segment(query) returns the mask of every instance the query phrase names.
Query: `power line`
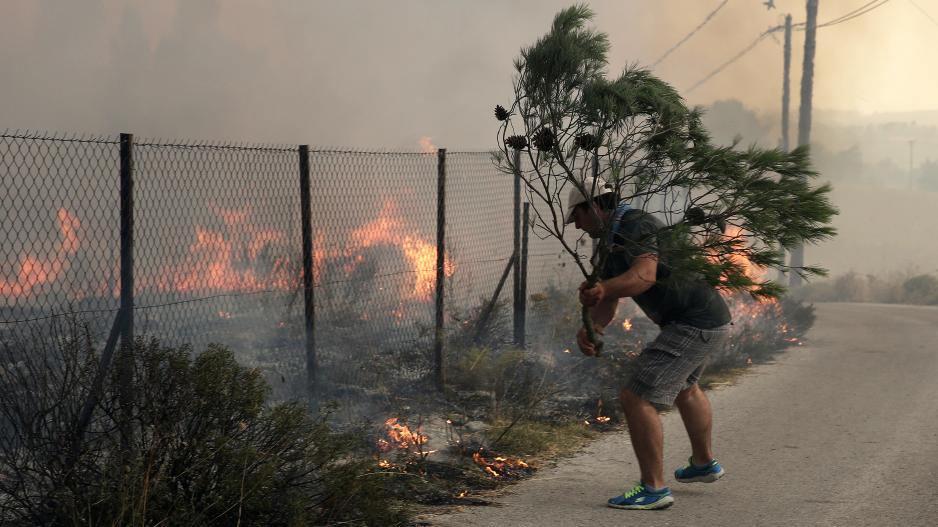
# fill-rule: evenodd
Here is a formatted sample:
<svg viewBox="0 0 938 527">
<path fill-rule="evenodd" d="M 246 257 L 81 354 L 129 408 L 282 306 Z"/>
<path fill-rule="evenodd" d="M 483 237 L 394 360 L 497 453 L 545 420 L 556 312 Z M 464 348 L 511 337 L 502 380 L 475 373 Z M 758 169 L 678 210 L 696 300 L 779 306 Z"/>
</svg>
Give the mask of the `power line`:
<svg viewBox="0 0 938 527">
<path fill-rule="evenodd" d="M 777 26 L 767 30 L 761 34 L 745 48 L 736 55 L 722 64 L 705 77 L 696 83 L 687 90 L 689 93 L 722 71 L 727 67 L 745 55 L 753 49 L 767 36 L 775 31 L 779 30 L 783 26 Z"/>
<path fill-rule="evenodd" d="M 934 18 L 914 1 L 915 0 L 909 0 L 911 4 L 915 7 L 933 23 L 937 26 L 938 26 L 938 21 Z"/>
<path fill-rule="evenodd" d="M 652 67 L 656 66 L 682 45 L 701 29 L 727 4 L 728 0 L 723 0 L 721 4 L 708 14 L 702 22 L 682 39 L 668 50 L 658 59 L 652 64 Z"/>
<path fill-rule="evenodd" d="M 779 25 L 770 28 L 761 34 L 751 43 L 733 57 L 719 66 L 709 74 L 689 88 L 688 92 L 692 91 L 722 71 L 727 67 L 744 56 L 753 49 L 767 36 L 777 31 L 784 29 L 784 26 Z M 848 21 L 863 15 L 889 2 L 891 0 L 873 0 L 862 6 L 822 24 L 818 24 L 816 28 L 828 27 Z M 806 22 L 800 22 L 792 25 L 793 29 L 803 30 Z"/>
<path fill-rule="evenodd" d="M 833 26 L 853 19 L 863 15 L 889 2 L 891 0 L 874 0 L 836 19 L 817 25 L 818 28 Z"/>
</svg>

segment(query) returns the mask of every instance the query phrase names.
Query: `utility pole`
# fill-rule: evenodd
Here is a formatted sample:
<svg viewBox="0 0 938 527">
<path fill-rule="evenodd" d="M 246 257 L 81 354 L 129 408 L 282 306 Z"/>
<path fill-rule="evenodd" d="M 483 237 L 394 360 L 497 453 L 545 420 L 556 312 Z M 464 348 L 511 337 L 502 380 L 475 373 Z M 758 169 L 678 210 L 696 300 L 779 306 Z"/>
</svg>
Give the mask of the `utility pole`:
<svg viewBox="0 0 938 527">
<path fill-rule="evenodd" d="M 790 110 L 790 77 L 791 55 L 792 19 L 791 14 L 787 14 L 785 20 L 784 61 L 782 98 L 782 107 L 781 124 L 782 128 L 781 149 L 786 152 L 790 151 L 789 132 Z M 784 272 L 780 270 L 777 278 L 780 283 L 785 279 Z"/>
<path fill-rule="evenodd" d="M 816 42 L 818 0 L 807 0 L 807 10 L 803 66 L 801 85 L 801 95 L 799 117 L 798 146 L 808 145 L 810 141 L 814 65 Z M 804 267 L 804 244 L 798 244 L 791 252 L 791 267 L 795 268 Z M 801 286 L 803 281 L 799 273 L 793 272 L 790 277 L 790 286 L 793 288 Z"/>
<path fill-rule="evenodd" d="M 912 175 L 914 168 L 914 146 L 916 141 L 917 140 L 913 139 L 909 141 L 909 145 L 910 149 L 909 154 L 909 168 L 910 176 Z"/>
<path fill-rule="evenodd" d="M 791 14 L 787 14 L 785 20 L 784 62 L 782 96 L 782 106 L 781 125 L 782 129 L 781 146 L 782 150 L 786 152 L 790 151 L 789 132 L 790 110 L 790 77 L 791 55 L 792 19 Z"/>
</svg>

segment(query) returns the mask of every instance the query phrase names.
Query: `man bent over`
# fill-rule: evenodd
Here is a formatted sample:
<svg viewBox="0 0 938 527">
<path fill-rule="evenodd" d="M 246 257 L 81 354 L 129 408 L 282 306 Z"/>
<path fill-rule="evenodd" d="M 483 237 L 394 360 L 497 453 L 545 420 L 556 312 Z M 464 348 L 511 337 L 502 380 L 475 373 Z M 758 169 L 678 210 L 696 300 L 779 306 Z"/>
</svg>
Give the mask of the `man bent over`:
<svg viewBox="0 0 938 527">
<path fill-rule="evenodd" d="M 608 506 L 626 509 L 658 509 L 670 506 L 674 501 L 663 475 L 663 430 L 658 411 L 677 405 L 690 440 L 692 453 L 686 466 L 675 471 L 675 478 L 681 482 L 714 482 L 725 473 L 711 451 L 712 410 L 707 397 L 697 384 L 711 352 L 723 345 L 731 317 L 727 306 L 715 288 L 699 277 L 671 276 L 665 243 L 659 243 L 658 231 L 665 225 L 652 215 L 619 203 L 613 191 L 598 183 L 594 197 L 590 200 L 577 189 L 571 190 L 566 220 L 596 239 L 603 235 L 604 226 L 609 225 L 607 244 L 610 250 L 600 274 L 602 280 L 592 287 L 581 285 L 579 295 L 582 304 L 590 308 L 593 324 L 598 333 L 614 319 L 619 298 L 631 297 L 646 315 L 661 327 L 661 332 L 635 360 L 633 372 L 621 389 L 620 396 L 633 446 L 641 470 L 641 479 L 634 487 L 608 501 Z M 593 356 L 597 351 L 582 327 L 576 337 L 583 354 Z M 587 178 L 583 186 L 588 190 L 593 188 L 593 179 Z"/>
</svg>

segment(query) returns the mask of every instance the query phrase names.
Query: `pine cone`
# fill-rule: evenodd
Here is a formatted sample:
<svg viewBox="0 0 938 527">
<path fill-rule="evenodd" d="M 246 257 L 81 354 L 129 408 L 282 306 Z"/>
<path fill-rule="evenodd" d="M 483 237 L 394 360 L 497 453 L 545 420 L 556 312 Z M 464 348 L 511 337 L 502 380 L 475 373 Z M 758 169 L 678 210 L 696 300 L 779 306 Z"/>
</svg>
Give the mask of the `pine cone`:
<svg viewBox="0 0 938 527">
<path fill-rule="evenodd" d="M 703 210 L 699 207 L 691 207 L 686 210 L 683 221 L 689 225 L 695 226 L 703 224 L 706 220 L 705 214 Z"/>
<path fill-rule="evenodd" d="M 498 121 L 504 121 L 508 119 L 510 115 L 508 111 L 500 105 L 495 106 L 495 116 Z"/>
<path fill-rule="evenodd" d="M 528 142 L 526 137 L 522 135 L 516 135 L 508 137 L 505 141 L 505 144 L 511 148 L 515 150 L 523 150 L 528 146 Z"/>
<path fill-rule="evenodd" d="M 591 151 L 595 149 L 597 145 L 595 137 L 589 133 L 584 133 L 577 136 L 575 140 L 575 143 L 577 147 L 583 150 Z"/>
<path fill-rule="evenodd" d="M 545 151 L 550 151 L 553 147 L 555 143 L 554 135 L 551 130 L 544 128 L 536 133 L 533 138 L 533 144 L 538 150 Z"/>
</svg>

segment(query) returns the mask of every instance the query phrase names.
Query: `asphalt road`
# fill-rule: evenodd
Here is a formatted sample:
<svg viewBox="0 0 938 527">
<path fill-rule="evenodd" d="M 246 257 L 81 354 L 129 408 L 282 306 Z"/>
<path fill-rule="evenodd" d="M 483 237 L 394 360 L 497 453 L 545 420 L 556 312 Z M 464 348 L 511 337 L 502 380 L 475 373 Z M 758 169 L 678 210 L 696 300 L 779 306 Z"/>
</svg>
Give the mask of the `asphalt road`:
<svg viewBox="0 0 938 527">
<path fill-rule="evenodd" d="M 804 346 L 789 350 L 774 363 L 755 366 L 735 384 L 709 392 L 715 413 L 714 448 L 728 474 L 713 484 L 684 484 L 673 481 L 673 474 L 667 474 L 676 501 L 673 507 L 660 511 L 626 511 L 607 508 L 604 502 L 639 477 L 627 433 L 612 434 L 596 441 L 579 454 L 509 489 L 497 499 L 498 506 L 464 508 L 459 512 L 429 519 L 434 526 L 610 526 L 617 525 L 731 526 L 938 526 L 938 308 L 865 304 L 818 304 L 818 319 Z M 664 415 L 666 474 L 686 460 L 690 451 L 677 411 Z"/>
</svg>

